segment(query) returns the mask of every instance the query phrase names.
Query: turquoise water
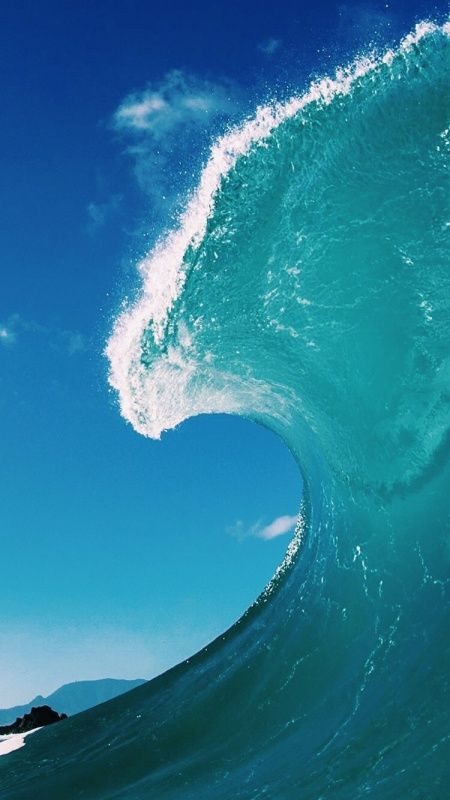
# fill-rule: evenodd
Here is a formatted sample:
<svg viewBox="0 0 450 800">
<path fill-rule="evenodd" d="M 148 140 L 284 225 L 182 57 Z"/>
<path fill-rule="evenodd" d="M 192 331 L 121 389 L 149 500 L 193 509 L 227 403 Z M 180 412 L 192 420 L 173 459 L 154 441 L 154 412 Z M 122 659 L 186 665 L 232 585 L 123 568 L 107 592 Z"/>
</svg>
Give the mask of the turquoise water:
<svg viewBox="0 0 450 800">
<path fill-rule="evenodd" d="M 450 516 L 450 271 L 449 267 L 450 29 L 423 24 L 393 52 L 363 59 L 284 105 L 258 110 L 256 117 L 217 143 L 178 229 L 162 241 L 141 267 L 144 291 L 135 305 L 123 310 L 108 345 L 111 384 L 118 390 L 122 414 L 144 435 L 156 436 L 190 416 L 219 411 L 242 415 L 278 432 L 297 460 L 306 487 L 302 515 L 284 563 L 265 592 L 234 627 L 193 658 L 133 692 L 29 738 L 26 747 L 0 760 L 2 798 L 209 800 L 332 800 L 363 798 L 443 800 L 450 795 Z"/>
</svg>

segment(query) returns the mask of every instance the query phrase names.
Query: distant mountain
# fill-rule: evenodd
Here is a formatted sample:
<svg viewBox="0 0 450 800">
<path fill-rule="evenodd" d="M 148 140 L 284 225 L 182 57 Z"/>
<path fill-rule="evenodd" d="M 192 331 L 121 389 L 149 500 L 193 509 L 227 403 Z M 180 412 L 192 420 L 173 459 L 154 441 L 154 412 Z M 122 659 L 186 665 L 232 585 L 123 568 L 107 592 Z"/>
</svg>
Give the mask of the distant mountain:
<svg viewBox="0 0 450 800">
<path fill-rule="evenodd" d="M 17 717 L 21 717 L 25 714 L 29 713 L 32 707 L 47 705 L 59 712 L 70 716 L 111 699 L 145 683 L 145 679 L 128 680 L 114 679 L 102 679 L 96 680 L 75 682 L 64 685 L 47 697 L 37 696 L 27 704 L 7 709 L 0 709 L 0 725 L 6 725 L 14 722 Z"/>
</svg>

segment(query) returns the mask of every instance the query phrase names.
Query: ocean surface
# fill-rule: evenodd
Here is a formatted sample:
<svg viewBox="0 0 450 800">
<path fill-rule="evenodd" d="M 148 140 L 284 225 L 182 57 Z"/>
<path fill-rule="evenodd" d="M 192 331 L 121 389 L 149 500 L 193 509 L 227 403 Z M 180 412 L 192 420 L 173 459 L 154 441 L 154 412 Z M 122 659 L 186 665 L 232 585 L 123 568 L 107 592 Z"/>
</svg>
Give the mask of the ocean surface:
<svg viewBox="0 0 450 800">
<path fill-rule="evenodd" d="M 195 656 L 133 692 L 32 735 L 23 748 L 0 759 L 1 800 L 145 800 L 357 800 L 447 800 L 450 796 L 450 276 L 448 239 L 450 232 L 450 27 L 422 23 L 393 50 L 362 58 L 285 103 L 257 109 L 256 115 L 215 143 L 197 189 L 192 193 L 178 227 L 162 239 L 140 267 L 143 289 L 138 299 L 122 309 L 107 346 L 111 384 L 117 391 L 122 414 L 140 433 L 154 437 L 199 413 L 236 413 L 277 432 L 296 458 L 306 488 L 302 512 L 284 562 L 263 594 L 232 628 Z"/>
</svg>

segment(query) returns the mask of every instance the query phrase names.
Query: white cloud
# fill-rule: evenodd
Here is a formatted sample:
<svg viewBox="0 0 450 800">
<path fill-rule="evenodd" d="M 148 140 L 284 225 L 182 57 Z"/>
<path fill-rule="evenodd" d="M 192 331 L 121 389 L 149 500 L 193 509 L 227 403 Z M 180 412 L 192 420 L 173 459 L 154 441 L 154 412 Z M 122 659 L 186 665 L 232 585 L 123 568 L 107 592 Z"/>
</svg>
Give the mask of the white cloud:
<svg viewBox="0 0 450 800">
<path fill-rule="evenodd" d="M 242 520 L 237 521 L 234 526 L 227 528 L 227 533 L 232 536 L 240 540 L 253 537 L 265 540 L 270 540 L 286 534 L 293 530 L 297 522 L 298 515 L 282 515 L 274 519 L 269 525 L 263 525 L 261 519 L 249 527 L 245 525 Z"/>
<path fill-rule="evenodd" d="M 229 96 L 229 90 L 226 86 L 201 79 L 174 69 L 166 75 L 158 86 L 149 86 L 144 90 L 127 96 L 114 114 L 114 126 L 119 130 L 149 135 L 160 142 L 168 135 L 186 126 L 203 126 L 215 118 L 226 116 L 233 112 L 234 105 Z"/>
<path fill-rule="evenodd" d="M 268 525 L 261 529 L 258 533 L 258 537 L 267 540 L 289 533 L 294 528 L 297 521 L 297 515 L 282 515 L 274 520 Z"/>
<path fill-rule="evenodd" d="M 135 175 L 140 187 L 153 201 L 153 212 L 169 213 L 177 199 L 185 194 L 201 165 L 201 159 L 212 137 L 222 131 L 226 123 L 241 111 L 240 91 L 229 83 L 206 80 L 180 70 L 172 70 L 158 83 L 150 84 L 141 91 L 135 92 L 125 97 L 115 112 L 112 122 L 114 128 L 125 140 L 127 153 L 133 161 Z"/>
<path fill-rule="evenodd" d="M 274 38 L 270 38 L 263 41 L 258 45 L 258 49 L 263 53 L 268 56 L 272 56 L 281 46 L 281 40 Z"/>
<path fill-rule="evenodd" d="M 132 127 L 142 130 L 146 130 L 151 129 L 155 116 L 157 116 L 157 112 L 168 111 L 167 104 L 164 99 L 156 94 L 147 94 L 144 92 L 140 99 L 133 100 L 131 97 L 125 100 L 116 113 L 116 122 L 117 126 Z"/>
</svg>

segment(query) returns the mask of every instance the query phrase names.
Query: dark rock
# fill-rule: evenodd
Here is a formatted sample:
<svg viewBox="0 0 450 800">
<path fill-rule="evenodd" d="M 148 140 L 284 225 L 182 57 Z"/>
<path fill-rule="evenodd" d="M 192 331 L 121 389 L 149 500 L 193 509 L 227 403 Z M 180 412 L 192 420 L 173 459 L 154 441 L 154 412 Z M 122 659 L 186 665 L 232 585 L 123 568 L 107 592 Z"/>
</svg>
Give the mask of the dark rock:
<svg viewBox="0 0 450 800">
<path fill-rule="evenodd" d="M 60 714 L 46 705 L 43 706 L 33 707 L 30 712 L 21 717 L 17 717 L 16 721 L 10 725 L 0 727 L 0 735 L 5 735 L 19 733 L 24 733 L 28 731 L 60 721 L 67 718 L 67 714 Z"/>
</svg>

